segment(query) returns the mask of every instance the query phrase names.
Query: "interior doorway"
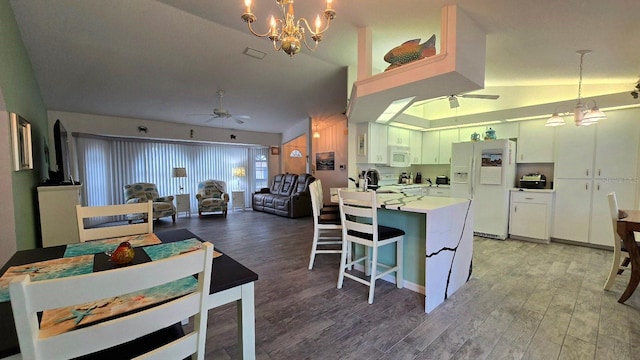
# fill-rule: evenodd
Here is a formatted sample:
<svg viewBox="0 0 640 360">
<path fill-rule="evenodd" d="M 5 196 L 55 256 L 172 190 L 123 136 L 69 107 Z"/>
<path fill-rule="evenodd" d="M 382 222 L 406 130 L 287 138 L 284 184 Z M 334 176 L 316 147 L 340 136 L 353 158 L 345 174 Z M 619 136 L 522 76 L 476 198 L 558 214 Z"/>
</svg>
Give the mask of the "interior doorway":
<svg viewBox="0 0 640 360">
<path fill-rule="evenodd" d="M 285 173 L 289 173 L 298 174 L 307 173 L 308 165 L 307 142 L 307 138 L 306 134 L 304 134 L 284 144 L 282 153 Z"/>
</svg>

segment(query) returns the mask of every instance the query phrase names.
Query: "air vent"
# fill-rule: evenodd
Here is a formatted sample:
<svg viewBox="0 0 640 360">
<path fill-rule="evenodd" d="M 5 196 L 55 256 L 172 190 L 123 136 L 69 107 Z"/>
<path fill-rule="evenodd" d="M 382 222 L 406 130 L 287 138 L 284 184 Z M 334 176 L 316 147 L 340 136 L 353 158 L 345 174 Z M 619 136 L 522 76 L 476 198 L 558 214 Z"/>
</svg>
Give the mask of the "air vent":
<svg viewBox="0 0 640 360">
<path fill-rule="evenodd" d="M 243 54 L 261 60 L 266 56 L 266 53 L 252 48 L 246 47 L 243 53 Z"/>
</svg>

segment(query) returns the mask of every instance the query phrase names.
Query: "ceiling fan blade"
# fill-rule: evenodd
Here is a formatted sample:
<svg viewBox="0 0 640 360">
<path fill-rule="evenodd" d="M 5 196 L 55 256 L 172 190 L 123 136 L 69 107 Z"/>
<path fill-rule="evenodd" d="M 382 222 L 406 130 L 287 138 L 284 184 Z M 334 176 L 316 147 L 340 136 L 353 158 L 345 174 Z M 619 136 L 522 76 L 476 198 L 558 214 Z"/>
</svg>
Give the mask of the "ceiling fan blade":
<svg viewBox="0 0 640 360">
<path fill-rule="evenodd" d="M 203 122 L 208 123 L 212 122 L 212 121 L 217 119 L 219 117 L 213 116 L 211 116 L 211 117 Z"/>
<path fill-rule="evenodd" d="M 214 114 L 209 113 L 207 114 L 187 114 L 187 116 L 214 116 Z"/>
<path fill-rule="evenodd" d="M 443 99 L 448 98 L 448 96 L 441 96 L 443 97 L 438 97 L 415 102 L 410 106 L 413 106 L 411 107 L 424 105 L 431 102 Z"/>
<path fill-rule="evenodd" d="M 473 94 L 459 94 L 461 95 L 456 95 L 457 97 L 470 98 L 480 99 L 497 100 L 500 96 L 501 95 L 497 95 Z"/>
<path fill-rule="evenodd" d="M 232 118 L 234 119 L 236 123 L 241 124 L 242 124 L 246 123 L 242 120 L 235 117 Z"/>
</svg>

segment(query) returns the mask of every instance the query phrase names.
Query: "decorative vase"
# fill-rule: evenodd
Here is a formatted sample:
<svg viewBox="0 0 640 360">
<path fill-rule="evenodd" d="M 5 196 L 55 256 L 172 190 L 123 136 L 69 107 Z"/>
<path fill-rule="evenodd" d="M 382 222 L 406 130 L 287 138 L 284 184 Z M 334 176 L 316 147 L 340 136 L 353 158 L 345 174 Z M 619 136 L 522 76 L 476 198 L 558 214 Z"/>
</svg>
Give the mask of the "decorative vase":
<svg viewBox="0 0 640 360">
<path fill-rule="evenodd" d="M 480 139 L 480 134 L 476 132 L 474 132 L 471 136 L 471 141 L 479 141 Z"/>
<path fill-rule="evenodd" d="M 485 136 L 484 139 L 487 140 L 496 140 L 496 134 L 494 129 L 490 128 L 485 132 Z"/>
</svg>

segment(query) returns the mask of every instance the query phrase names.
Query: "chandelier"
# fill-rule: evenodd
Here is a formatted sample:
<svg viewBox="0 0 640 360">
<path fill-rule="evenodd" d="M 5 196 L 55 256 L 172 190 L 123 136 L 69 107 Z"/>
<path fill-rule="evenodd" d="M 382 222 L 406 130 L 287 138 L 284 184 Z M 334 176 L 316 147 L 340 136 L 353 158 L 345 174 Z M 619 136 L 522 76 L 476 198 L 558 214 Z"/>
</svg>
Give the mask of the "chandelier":
<svg viewBox="0 0 640 360">
<path fill-rule="evenodd" d="M 272 41 L 276 51 L 282 50 L 292 57 L 301 50 L 301 41 L 309 50 L 314 51 L 318 48 L 318 44 L 322 39 L 323 34 L 329 27 L 330 23 L 335 17 L 335 11 L 332 7 L 333 0 L 327 0 L 326 8 L 323 12 L 323 17 L 327 20 L 326 25 L 322 30 L 322 23 L 319 14 L 316 18 L 314 32 L 307 21 L 304 17 L 296 21 L 293 6 L 295 0 L 275 0 L 282 10 L 282 18 L 276 19 L 272 16 L 270 23 L 270 28 L 265 34 L 260 34 L 254 31 L 251 24 L 256 21 L 256 17 L 251 11 L 251 0 L 244 0 L 246 10 L 241 17 L 248 25 L 249 31 L 254 35 L 260 37 L 267 37 Z M 311 38 L 315 43 L 313 47 L 309 46 L 305 34 L 307 31 L 311 34 Z"/>
<path fill-rule="evenodd" d="M 586 126 L 596 124 L 599 120 L 603 120 L 607 119 L 606 115 L 601 111 L 593 99 L 594 106 L 590 109 L 584 104 L 582 104 L 581 99 L 583 72 L 583 61 L 584 55 L 591 53 L 591 50 L 578 50 L 577 52 L 580 56 L 579 78 L 577 103 L 573 111 L 574 122 L 576 126 Z M 557 111 L 553 113 L 552 117 L 548 119 L 545 125 L 548 126 L 558 126 L 565 125 L 565 122 L 562 116 L 561 117 Z"/>
</svg>

